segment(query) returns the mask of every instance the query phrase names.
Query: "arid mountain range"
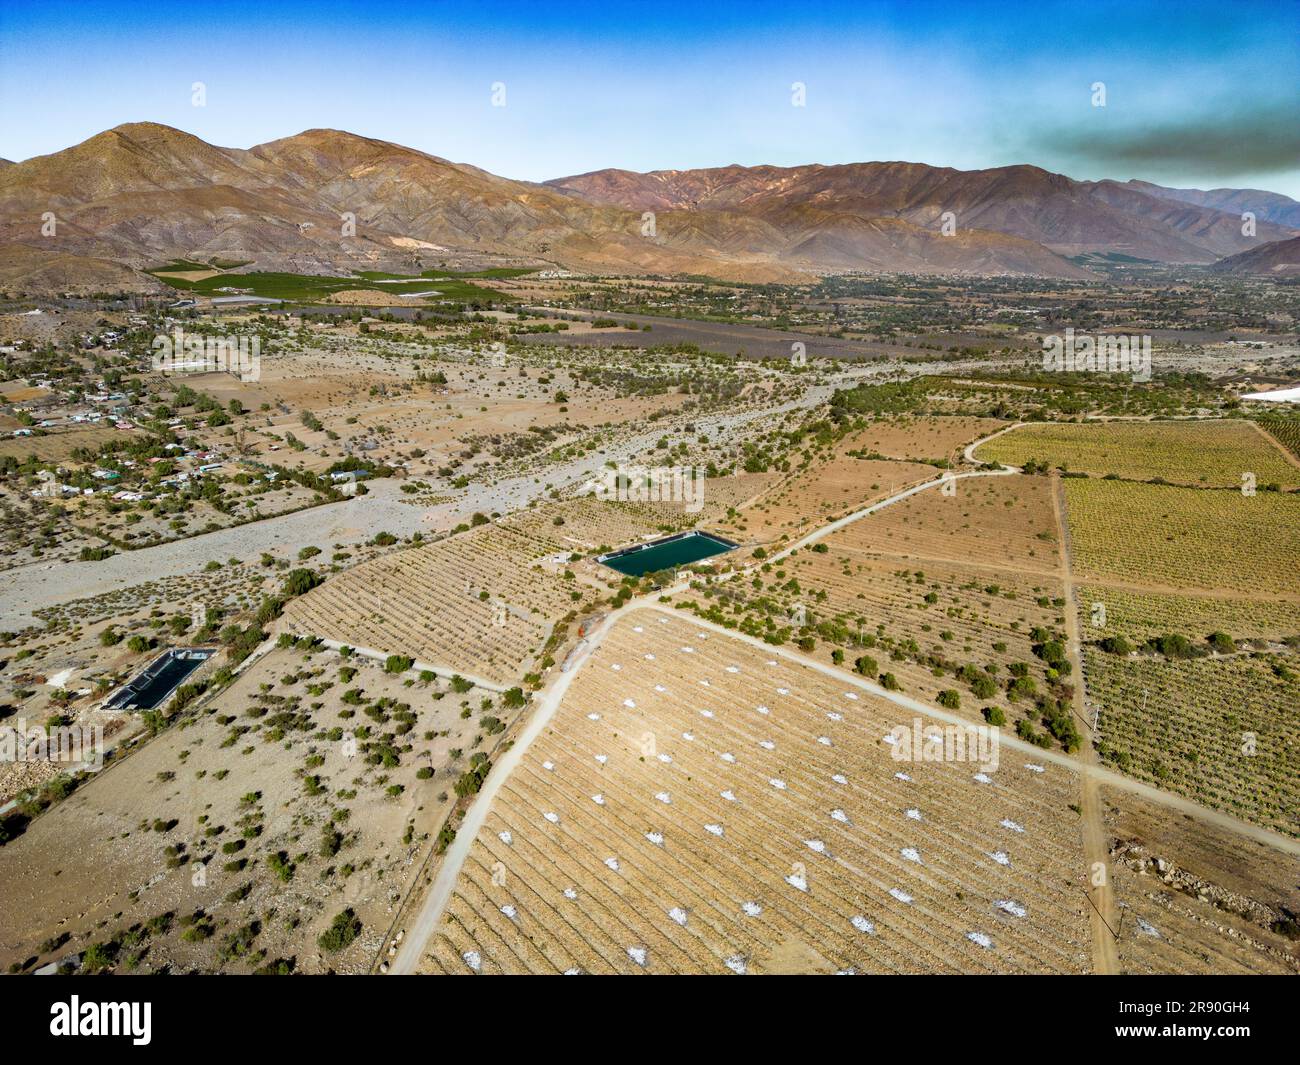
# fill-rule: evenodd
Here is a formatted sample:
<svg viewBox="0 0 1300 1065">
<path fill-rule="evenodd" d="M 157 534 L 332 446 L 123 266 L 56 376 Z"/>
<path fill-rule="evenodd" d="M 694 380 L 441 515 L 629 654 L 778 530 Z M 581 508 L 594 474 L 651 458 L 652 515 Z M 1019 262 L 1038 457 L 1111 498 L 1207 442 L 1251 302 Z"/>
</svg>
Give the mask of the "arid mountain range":
<svg viewBox="0 0 1300 1065">
<path fill-rule="evenodd" d="M 539 264 L 602 273 L 698 274 L 747 281 L 796 280 L 820 273 L 852 271 L 1086 277 L 1088 272 L 1068 258 L 1086 253 L 1111 253 L 1168 263 L 1209 264 L 1228 256 L 1275 256 L 1260 246 L 1281 241 L 1284 259 L 1300 235 L 1300 203 L 1262 190 L 1180 190 L 1138 182 L 1081 182 L 1028 165 L 969 172 L 899 161 L 789 168 L 740 166 L 650 173 L 604 170 L 538 184 L 513 180 L 401 146 L 340 131 L 316 129 L 244 150 L 218 147 L 165 125 L 136 123 L 119 126 L 58 153 L 0 167 L 0 285 L 24 292 L 147 287 L 157 284 L 138 270 L 175 259 L 248 263 L 250 269 L 319 273 L 349 270 Z M 1242 235 L 1245 210 L 1255 213 L 1255 236 Z"/>
<path fill-rule="evenodd" d="M 1288 240 L 1271 242 L 1220 260 L 1213 264 L 1211 268 L 1214 272 L 1229 275 L 1264 275 L 1276 277 L 1300 278 L 1300 236 Z"/>
</svg>

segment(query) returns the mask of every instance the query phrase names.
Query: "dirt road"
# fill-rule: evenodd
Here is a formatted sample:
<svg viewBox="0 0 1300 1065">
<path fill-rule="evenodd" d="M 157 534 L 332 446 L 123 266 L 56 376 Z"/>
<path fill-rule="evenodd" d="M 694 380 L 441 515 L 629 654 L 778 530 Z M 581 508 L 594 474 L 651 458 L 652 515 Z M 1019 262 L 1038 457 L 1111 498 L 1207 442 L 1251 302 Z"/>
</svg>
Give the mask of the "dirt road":
<svg viewBox="0 0 1300 1065">
<path fill-rule="evenodd" d="M 1083 773 L 1080 782 L 1080 809 L 1084 839 L 1084 860 L 1093 948 L 1092 953 L 1094 974 L 1117 975 L 1120 971 L 1115 931 L 1118 927 L 1118 913 L 1114 896 L 1099 785 L 1095 774 Z M 1094 746 L 1095 736 L 1087 706 L 1076 597 L 1071 568 L 1072 551 L 1062 481 L 1055 477 L 1052 489 L 1053 507 L 1060 545 L 1060 579 L 1063 591 L 1067 656 L 1072 665 L 1075 679 L 1072 709 L 1084 737 L 1079 757 L 1089 767 L 1099 766 L 1099 757 Z"/>
</svg>

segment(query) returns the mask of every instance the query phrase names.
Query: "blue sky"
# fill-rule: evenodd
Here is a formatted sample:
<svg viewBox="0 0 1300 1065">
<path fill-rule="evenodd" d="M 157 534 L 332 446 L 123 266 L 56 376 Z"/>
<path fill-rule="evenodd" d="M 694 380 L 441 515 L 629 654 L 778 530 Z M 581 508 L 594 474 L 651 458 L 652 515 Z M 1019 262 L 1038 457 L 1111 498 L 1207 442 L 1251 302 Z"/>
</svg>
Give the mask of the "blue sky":
<svg viewBox="0 0 1300 1065">
<path fill-rule="evenodd" d="M 244 147 L 322 125 L 399 142 L 511 177 L 538 180 L 609 166 L 640 170 L 721 165 L 903 159 L 970 169 L 1027 161 L 1080 178 L 1135 177 L 1183 186 L 1254 186 L 1300 195 L 1300 5 L 1293 2 L 1037 3 L 766 3 L 537 3 L 394 0 L 389 2 L 123 3 L 5 0 L 0 10 L 0 155 L 16 160 L 58 150 L 121 122 L 152 119 L 222 145 Z M 806 107 L 792 107 L 792 84 L 806 85 Z M 206 85 L 206 106 L 191 105 L 191 85 Z M 492 85 L 504 82 L 506 107 L 492 107 Z M 1094 82 L 1105 83 L 1106 107 L 1092 106 Z"/>
</svg>

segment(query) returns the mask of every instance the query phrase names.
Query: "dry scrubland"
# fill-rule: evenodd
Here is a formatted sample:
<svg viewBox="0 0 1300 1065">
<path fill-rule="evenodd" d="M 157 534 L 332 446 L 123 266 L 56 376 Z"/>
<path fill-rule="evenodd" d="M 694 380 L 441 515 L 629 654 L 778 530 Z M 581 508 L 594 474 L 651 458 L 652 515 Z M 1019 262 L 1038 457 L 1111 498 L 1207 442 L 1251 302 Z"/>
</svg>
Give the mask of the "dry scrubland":
<svg viewBox="0 0 1300 1065">
<path fill-rule="evenodd" d="M 908 558 L 982 564 L 1002 569 L 1055 574 L 1059 558 L 1050 479 L 1013 475 L 957 479 L 953 496 L 946 496 L 937 490 L 927 490 L 849 526 L 834 535 L 838 548 Z"/>
<path fill-rule="evenodd" d="M 1054 423 L 1026 425 L 980 445 L 973 456 L 980 460 L 1022 466 L 1030 460 L 1097 476 L 1113 474 L 1128 480 L 1160 477 L 1174 484 L 1217 487 L 1241 487 L 1243 473 L 1254 472 L 1259 485 L 1275 483 L 1287 487 L 1300 486 L 1300 468 L 1247 421 L 1158 422 Z"/>
<path fill-rule="evenodd" d="M 52 563 L 77 560 L 83 547 L 101 548 L 103 541 L 80 530 L 70 522 L 66 506 L 56 510 L 47 506 L 46 501 L 0 490 L 0 570 L 36 563 L 47 565 Z"/>
<path fill-rule="evenodd" d="M 1069 479 L 1065 483 L 1075 574 L 1082 579 L 1097 579 L 1185 589 L 1230 590 L 1265 597 L 1300 596 L 1300 496 L 1261 492 L 1250 498 L 1232 490 L 1205 490 L 1124 482 Z"/>
<path fill-rule="evenodd" d="M 226 564 L 218 570 L 123 588 L 104 596 L 62 603 L 56 608 L 39 612 L 45 625 L 17 637 L 5 652 L 3 728 L 20 719 L 36 726 L 56 713 L 72 724 L 103 727 L 106 741 L 111 747 L 142 730 L 139 716 L 104 709 L 103 698 L 169 647 L 196 645 L 195 617 L 202 626 L 210 610 L 232 614 L 254 609 L 270 586 L 278 587 L 279 579 L 258 566 Z M 63 767 L 46 762 L 0 763 L 0 803 L 22 790 L 53 778 Z M 130 637 L 143 636 L 151 646 L 141 651 L 129 650 Z M 108 630 L 116 634 L 117 643 L 100 639 Z"/>
<path fill-rule="evenodd" d="M 775 488 L 751 507 L 718 526 L 725 533 L 767 544 L 784 536 L 794 540 L 819 526 L 912 485 L 936 478 L 940 472 L 933 467 L 913 462 L 864 459 L 841 455 L 828 462 L 819 464 Z"/>
<path fill-rule="evenodd" d="M 1166 809 L 1125 792 L 1103 788 L 1104 821 L 1111 843 L 1111 875 L 1120 915 L 1118 949 L 1123 972 L 1134 974 L 1300 974 L 1300 946 L 1275 929 L 1277 921 L 1300 912 L 1300 888 L 1294 876 L 1295 858 L 1198 820 L 1173 815 Z"/>
<path fill-rule="evenodd" d="M 621 620 L 583 669 L 550 725 L 501 787 L 423 962 L 427 972 L 546 972 L 1083 972 L 1090 966 L 1080 824 L 1073 810 L 1078 780 L 1055 765 L 1036 772 L 1030 759 L 1004 749 L 1000 768 L 981 782 L 978 764 L 896 762 L 881 737 L 912 716 L 854 688 L 721 635 L 702 633 L 687 619 L 642 609 Z"/>
<path fill-rule="evenodd" d="M 902 417 L 878 418 L 867 428 L 851 437 L 850 447 L 878 453 L 889 458 L 920 460 L 956 460 L 966 445 L 1005 428 L 1007 423 L 996 419 L 968 417 Z"/>
<path fill-rule="evenodd" d="M 0 851 L 0 960 L 6 966 L 38 955 L 43 962 L 111 941 L 118 970 L 249 970 L 273 959 L 295 957 L 298 971 L 368 970 L 411 874 L 431 845 L 427 826 L 442 823 L 452 783 L 484 740 L 479 714 L 505 714 L 499 707 L 483 710 L 484 691 L 447 692 L 443 684 L 407 683 L 372 664 L 326 651 L 275 650 L 201 708 L 196 718 L 168 730 L 46 812 Z M 352 946 L 334 952 L 317 947 L 317 938 L 348 908 L 362 924 Z M 354 752 L 344 741 L 359 728 Z"/>
<path fill-rule="evenodd" d="M 1005 426 L 996 420 L 965 417 L 926 417 L 898 416 L 874 419 L 866 429 L 850 434 L 836 444 L 834 454 L 787 478 L 742 515 L 735 516 L 720 529 L 766 544 L 785 535 L 793 539 L 813 528 L 918 483 L 937 478 L 941 471 L 930 463 L 955 462 L 965 445 Z"/>
</svg>

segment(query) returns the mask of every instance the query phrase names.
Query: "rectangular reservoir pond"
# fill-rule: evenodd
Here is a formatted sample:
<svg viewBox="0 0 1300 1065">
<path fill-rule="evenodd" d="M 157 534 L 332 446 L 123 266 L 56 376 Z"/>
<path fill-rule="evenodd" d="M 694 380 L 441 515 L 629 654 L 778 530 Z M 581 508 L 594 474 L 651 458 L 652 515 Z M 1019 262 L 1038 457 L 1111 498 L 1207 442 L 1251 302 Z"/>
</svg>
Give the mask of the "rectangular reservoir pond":
<svg viewBox="0 0 1300 1065">
<path fill-rule="evenodd" d="M 690 531 L 636 546 L 626 548 L 597 557 L 597 561 L 626 575 L 637 577 L 649 573 L 694 563 L 735 549 L 736 544 L 711 534 Z"/>
<path fill-rule="evenodd" d="M 105 705 L 111 709 L 152 709 L 164 702 L 187 677 L 215 653 L 214 649 L 200 648 L 183 648 L 168 650 L 117 692 Z"/>
</svg>

